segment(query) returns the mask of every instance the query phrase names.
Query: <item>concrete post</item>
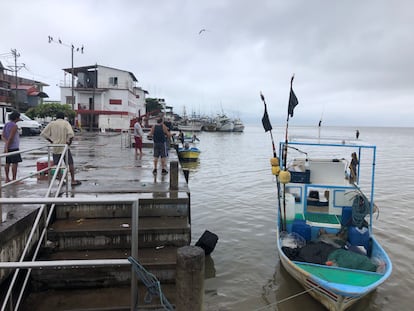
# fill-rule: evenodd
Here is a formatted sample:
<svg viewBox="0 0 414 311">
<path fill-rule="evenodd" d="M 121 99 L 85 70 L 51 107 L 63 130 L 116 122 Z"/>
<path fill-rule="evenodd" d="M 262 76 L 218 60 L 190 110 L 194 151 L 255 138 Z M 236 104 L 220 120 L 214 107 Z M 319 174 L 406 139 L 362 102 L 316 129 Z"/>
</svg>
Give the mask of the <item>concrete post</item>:
<svg viewBox="0 0 414 311">
<path fill-rule="evenodd" d="M 171 161 L 170 164 L 170 190 L 178 190 L 178 177 L 179 169 L 178 171 L 179 166 L 178 165 L 178 161 Z"/>
<path fill-rule="evenodd" d="M 179 311 L 187 311 L 185 310 L 199 311 L 203 310 L 204 294 L 204 284 L 205 262 L 205 254 L 202 248 L 194 246 L 184 246 L 177 250 L 176 286 L 177 291 L 176 304 L 176 310 Z"/>
</svg>

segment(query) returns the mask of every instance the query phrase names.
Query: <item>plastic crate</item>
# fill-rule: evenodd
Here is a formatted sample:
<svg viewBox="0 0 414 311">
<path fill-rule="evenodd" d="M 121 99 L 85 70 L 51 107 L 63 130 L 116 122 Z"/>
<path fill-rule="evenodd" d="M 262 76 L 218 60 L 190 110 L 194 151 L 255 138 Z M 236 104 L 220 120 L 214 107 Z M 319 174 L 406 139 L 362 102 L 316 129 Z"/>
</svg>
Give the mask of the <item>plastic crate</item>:
<svg viewBox="0 0 414 311">
<path fill-rule="evenodd" d="M 291 183 L 310 183 L 310 170 L 306 170 L 305 172 L 289 171 L 291 175 Z"/>
<path fill-rule="evenodd" d="M 361 229 L 358 228 L 353 226 L 350 226 L 348 232 L 348 239 L 351 245 L 358 246 L 364 246 L 367 251 L 368 251 L 369 247 L 369 241 L 370 239 L 369 232 L 368 228 L 365 227 Z"/>
<path fill-rule="evenodd" d="M 343 207 L 342 210 L 341 221 L 341 225 L 346 226 L 351 226 L 352 224 L 352 207 Z"/>
<path fill-rule="evenodd" d="M 298 234 L 303 237 L 306 241 L 310 241 L 311 239 L 311 226 L 306 224 L 306 221 L 304 220 L 295 219 L 293 222 L 292 227 L 292 232 L 294 232 Z"/>
</svg>

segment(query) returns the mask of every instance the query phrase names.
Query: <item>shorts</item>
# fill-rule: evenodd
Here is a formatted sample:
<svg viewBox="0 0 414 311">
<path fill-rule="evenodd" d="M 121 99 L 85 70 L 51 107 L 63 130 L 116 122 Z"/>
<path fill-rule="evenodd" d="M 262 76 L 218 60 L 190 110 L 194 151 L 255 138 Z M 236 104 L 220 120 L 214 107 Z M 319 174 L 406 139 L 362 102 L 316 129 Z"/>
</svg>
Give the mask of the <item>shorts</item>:
<svg viewBox="0 0 414 311">
<path fill-rule="evenodd" d="M 6 163 L 9 164 L 22 162 L 21 154 L 19 152 L 18 154 L 10 155 L 11 156 L 6 156 Z M 20 151 L 19 150 L 19 149 L 9 149 L 8 152 Z"/>
<path fill-rule="evenodd" d="M 143 144 L 142 141 L 142 137 L 136 136 L 134 136 L 135 142 L 135 147 L 139 149 L 141 149 Z"/>
<path fill-rule="evenodd" d="M 54 165 L 57 165 L 60 159 L 61 155 L 62 154 L 53 154 L 53 159 Z M 66 151 L 68 152 L 68 159 L 69 165 L 73 165 L 74 161 L 73 163 L 73 158 L 70 150 Z M 66 164 L 66 156 L 64 156 L 64 161 Z"/>
<path fill-rule="evenodd" d="M 166 143 L 164 142 L 162 143 L 154 143 L 153 147 L 154 157 L 155 158 L 162 157 L 160 158 L 165 158 L 167 156 Z"/>
</svg>

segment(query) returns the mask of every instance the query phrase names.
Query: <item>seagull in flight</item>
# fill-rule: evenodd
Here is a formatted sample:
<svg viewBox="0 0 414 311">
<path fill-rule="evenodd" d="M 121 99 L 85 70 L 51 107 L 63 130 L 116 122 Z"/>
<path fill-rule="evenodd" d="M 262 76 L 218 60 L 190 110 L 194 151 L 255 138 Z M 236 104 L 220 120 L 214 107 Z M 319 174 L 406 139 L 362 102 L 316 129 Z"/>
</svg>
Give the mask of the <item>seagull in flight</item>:
<svg viewBox="0 0 414 311">
<path fill-rule="evenodd" d="M 203 28 L 203 29 L 200 30 L 198 34 L 200 35 L 201 33 L 207 31 L 207 30 Z"/>
</svg>

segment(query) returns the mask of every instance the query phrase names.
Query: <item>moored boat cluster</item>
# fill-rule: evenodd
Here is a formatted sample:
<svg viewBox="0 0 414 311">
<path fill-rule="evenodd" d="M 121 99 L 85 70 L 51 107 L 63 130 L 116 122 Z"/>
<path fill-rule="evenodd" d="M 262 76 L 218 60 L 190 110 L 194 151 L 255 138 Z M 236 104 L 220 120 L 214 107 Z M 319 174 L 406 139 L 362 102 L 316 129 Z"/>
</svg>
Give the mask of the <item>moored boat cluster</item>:
<svg viewBox="0 0 414 311">
<path fill-rule="evenodd" d="M 201 131 L 214 132 L 244 132 L 244 125 L 240 118 L 236 118 L 232 119 L 224 114 L 220 114 L 215 117 L 190 117 L 184 116 L 173 122 L 173 127 L 178 130 L 185 131 L 197 132 Z"/>
</svg>

